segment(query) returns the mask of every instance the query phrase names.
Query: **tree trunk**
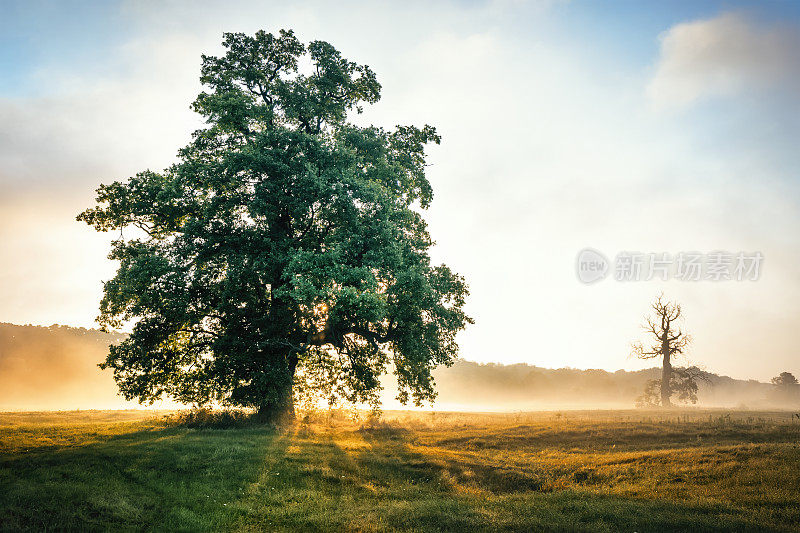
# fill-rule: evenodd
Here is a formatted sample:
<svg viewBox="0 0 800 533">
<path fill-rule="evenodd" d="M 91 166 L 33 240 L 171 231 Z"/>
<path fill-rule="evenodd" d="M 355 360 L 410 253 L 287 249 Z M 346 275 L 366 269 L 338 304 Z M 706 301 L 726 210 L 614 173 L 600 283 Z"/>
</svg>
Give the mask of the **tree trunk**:
<svg viewBox="0 0 800 533">
<path fill-rule="evenodd" d="M 295 410 L 293 392 L 294 375 L 297 363 L 297 355 L 291 355 L 286 370 L 286 374 L 280 383 L 275 384 L 274 394 L 258 407 L 257 416 L 258 420 L 265 423 L 280 424 L 284 424 L 295 420 Z"/>
<path fill-rule="evenodd" d="M 258 407 L 257 418 L 262 423 L 282 424 L 294 420 L 295 414 L 292 385 L 290 384 L 279 392 L 279 397 L 265 402 Z"/>
<path fill-rule="evenodd" d="M 663 361 L 662 365 L 661 390 L 661 405 L 666 408 L 671 407 L 671 403 L 670 398 L 672 393 L 670 384 L 671 380 L 672 369 L 670 360 L 669 347 L 669 346 L 662 347 Z"/>
</svg>

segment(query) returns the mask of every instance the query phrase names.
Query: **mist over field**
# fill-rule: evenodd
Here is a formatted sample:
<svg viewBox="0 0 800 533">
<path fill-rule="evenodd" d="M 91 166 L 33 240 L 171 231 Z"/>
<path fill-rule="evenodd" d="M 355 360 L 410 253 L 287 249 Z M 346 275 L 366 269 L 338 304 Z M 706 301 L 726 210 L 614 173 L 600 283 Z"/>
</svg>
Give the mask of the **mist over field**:
<svg viewBox="0 0 800 533">
<path fill-rule="evenodd" d="M 660 377 L 660 369 L 652 368 L 636 371 L 621 370 L 614 372 L 596 369 L 583 370 L 567 368 L 551 369 L 525 365 L 480 364 L 461 360 L 451 367 L 439 369 L 435 374 L 439 392 L 436 408 L 476 410 L 481 408 L 506 411 L 517 411 L 551 409 L 631 409 L 648 380 Z M 754 380 L 740 380 L 707 372 L 709 383 L 700 381 L 697 407 L 765 408 L 789 407 L 793 404 L 772 397 L 772 385 Z"/>
<path fill-rule="evenodd" d="M 82 409 L 91 408 L 102 409 L 124 407 L 126 403 L 117 396 L 117 388 L 112 375 L 96 366 L 107 354 L 109 344 L 118 342 L 123 336 L 93 330 L 55 326 L 45 327 L 0 324 L 0 409 L 11 410 Z"/>
<path fill-rule="evenodd" d="M 100 370 L 96 365 L 106 357 L 108 345 L 122 340 L 124 335 L 89 329 L 60 326 L 43 327 L 0 324 L 0 410 L 46 410 L 138 408 L 140 404 L 119 397 L 111 372 Z M 503 365 L 495 363 L 482 364 L 459 359 L 452 367 L 441 367 L 434 372 L 439 394 L 436 403 L 422 408 L 438 410 L 473 411 L 511 411 L 573 409 L 631 409 L 648 380 L 659 378 L 660 369 L 656 368 L 633 371 L 584 370 L 567 368 L 551 369 L 522 364 Z M 772 385 L 754 380 L 740 380 L 705 372 L 711 382 L 699 381 L 698 407 L 722 407 L 746 409 L 793 408 L 798 404 L 774 396 Z M 386 409 L 408 408 L 397 402 L 391 380 L 384 381 L 383 404 Z M 176 407 L 175 402 L 157 402 L 156 407 Z"/>
</svg>

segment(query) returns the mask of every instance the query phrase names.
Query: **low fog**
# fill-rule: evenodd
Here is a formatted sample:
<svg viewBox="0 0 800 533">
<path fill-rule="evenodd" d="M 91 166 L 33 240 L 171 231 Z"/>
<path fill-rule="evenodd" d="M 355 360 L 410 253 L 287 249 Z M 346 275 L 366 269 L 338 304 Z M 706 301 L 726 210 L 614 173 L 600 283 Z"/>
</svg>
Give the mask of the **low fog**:
<svg viewBox="0 0 800 533">
<path fill-rule="evenodd" d="M 108 345 L 120 341 L 124 336 L 87 329 L 59 326 L 43 327 L 0 324 L 0 410 L 100 409 L 141 407 L 138 403 L 126 401 L 119 396 L 111 372 L 100 370 L 96 365 L 105 358 Z M 609 372 L 602 370 L 550 369 L 522 364 L 482 364 L 460 360 L 449 368 L 439 368 L 435 372 L 439 400 L 431 407 L 436 410 L 507 411 L 564 409 L 582 409 L 633 408 L 647 381 L 660 378 L 660 369 Z M 698 406 L 747 409 L 797 408 L 798 399 L 781 397 L 773 385 L 753 380 L 738 380 L 705 371 L 707 381 L 699 380 Z M 385 379 L 384 407 L 388 409 L 405 408 L 394 399 L 393 379 Z M 160 408 L 177 406 L 167 401 L 154 405 Z"/>
<path fill-rule="evenodd" d="M 127 402 L 117 395 L 117 388 L 111 372 L 102 371 L 96 365 L 104 359 L 109 345 L 123 339 L 121 335 L 109 334 L 94 330 L 59 326 L 43 327 L 0 324 L 0 410 L 13 410 L 88 409 L 130 408 L 138 405 L 133 402 Z"/>
</svg>

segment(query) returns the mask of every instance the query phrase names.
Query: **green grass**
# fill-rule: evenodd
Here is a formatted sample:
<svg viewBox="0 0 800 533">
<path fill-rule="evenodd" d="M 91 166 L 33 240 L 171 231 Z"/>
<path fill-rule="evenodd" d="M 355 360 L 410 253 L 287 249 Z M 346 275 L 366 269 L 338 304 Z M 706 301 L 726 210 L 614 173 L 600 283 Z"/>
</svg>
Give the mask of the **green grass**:
<svg viewBox="0 0 800 533">
<path fill-rule="evenodd" d="M 192 429 L 170 426 L 165 420 L 140 412 L 0 413 L 0 530 L 126 530 L 185 531 L 229 530 L 478 531 L 800 531 L 800 424 L 792 424 L 788 413 L 733 413 L 729 418 L 718 412 L 650 413 L 622 411 L 486 415 L 386 413 L 383 422 L 366 425 L 341 419 L 302 424 L 284 430 L 256 427 L 229 429 Z"/>
</svg>

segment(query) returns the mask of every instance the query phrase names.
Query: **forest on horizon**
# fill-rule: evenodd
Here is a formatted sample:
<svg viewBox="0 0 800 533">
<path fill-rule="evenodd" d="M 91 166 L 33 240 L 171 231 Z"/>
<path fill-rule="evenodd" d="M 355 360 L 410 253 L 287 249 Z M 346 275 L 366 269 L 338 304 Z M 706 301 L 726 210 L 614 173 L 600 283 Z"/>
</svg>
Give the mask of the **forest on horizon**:
<svg viewBox="0 0 800 533">
<path fill-rule="evenodd" d="M 111 374 L 96 367 L 106 357 L 108 345 L 122 341 L 126 335 L 119 333 L 106 333 L 99 330 L 55 325 L 49 327 L 0 323 L 0 410 L 76 409 L 138 407 L 135 402 L 126 402 L 119 396 Z M 553 369 L 524 364 L 479 363 L 460 359 L 450 367 L 441 367 L 434 372 L 439 397 L 432 407 L 436 410 L 507 410 L 514 411 L 548 409 L 593 408 L 633 408 L 646 382 L 659 376 L 660 369 L 656 367 L 636 371 L 562 368 Z M 773 385 L 755 380 L 742 380 L 703 371 L 704 380 L 698 380 L 698 406 L 754 409 L 797 406 L 798 402 L 776 397 Z M 383 395 L 384 408 L 399 408 L 390 380 L 385 380 Z"/>
</svg>

